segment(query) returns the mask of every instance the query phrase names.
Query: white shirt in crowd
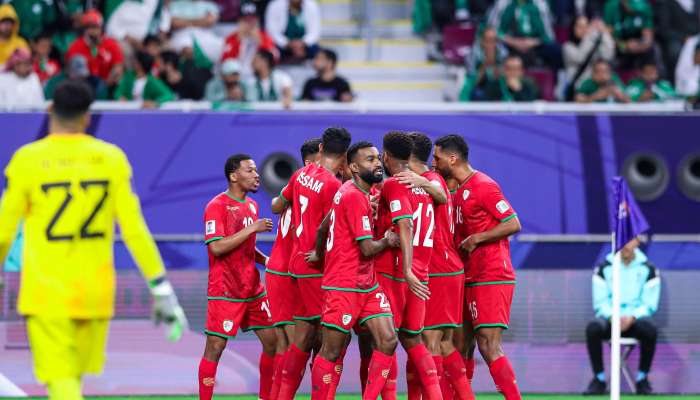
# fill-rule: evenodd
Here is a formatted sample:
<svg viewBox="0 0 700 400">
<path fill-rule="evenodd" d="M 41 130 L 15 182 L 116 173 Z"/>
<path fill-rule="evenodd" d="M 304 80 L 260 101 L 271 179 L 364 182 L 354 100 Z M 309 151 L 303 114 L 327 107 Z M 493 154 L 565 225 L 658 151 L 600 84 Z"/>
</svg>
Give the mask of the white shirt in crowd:
<svg viewBox="0 0 700 400">
<path fill-rule="evenodd" d="M 285 34 L 289 16 L 289 0 L 274 0 L 267 6 L 265 17 L 265 30 L 270 35 L 277 46 L 282 47 L 286 47 L 289 41 Z M 306 45 L 313 45 L 319 42 L 321 34 L 321 16 L 319 4 L 314 0 L 302 0 L 302 14 L 305 30 L 305 34 L 303 40 Z"/>
<path fill-rule="evenodd" d="M 148 33 L 152 21 L 159 4 L 159 0 L 128 0 L 122 2 L 114 11 L 107 22 L 106 27 L 106 35 L 118 40 L 122 40 L 129 36 L 140 41 L 144 39 Z M 167 13 L 161 16 L 159 30 L 165 32 L 170 31 L 170 23 L 169 18 L 164 18 Z"/>
<path fill-rule="evenodd" d="M 252 77 L 246 80 L 245 91 L 246 100 L 254 102 L 259 101 L 281 101 L 283 97 L 283 93 L 285 89 L 292 90 L 293 83 L 291 77 L 284 72 L 278 70 L 274 70 L 268 79 L 262 80 L 258 80 L 257 77 Z M 274 95 L 275 99 L 270 98 Z"/>
<path fill-rule="evenodd" d="M 696 65 L 694 62 L 695 49 L 700 39 L 700 35 L 696 35 L 686 40 L 679 56 L 675 73 L 675 87 L 677 95 L 686 96 L 696 96 L 700 90 L 700 65 Z"/>
<path fill-rule="evenodd" d="M 32 73 L 25 78 L 21 78 L 13 72 L 0 73 L 0 105 L 7 107 L 17 107 L 35 105 L 42 105 L 45 99 L 42 86 L 38 77 L 35 73 Z"/>
<path fill-rule="evenodd" d="M 195 41 L 210 61 L 217 62 L 219 59 L 223 50 L 224 43 L 224 39 L 216 34 L 211 28 L 192 27 L 188 27 L 183 29 L 173 30 L 170 43 L 174 50 L 178 52 L 187 47 L 194 48 Z M 205 0 L 174 0 L 169 4 L 168 11 L 171 18 L 178 18 L 188 20 L 204 18 L 208 13 L 219 17 L 219 8 L 215 3 Z"/>
</svg>

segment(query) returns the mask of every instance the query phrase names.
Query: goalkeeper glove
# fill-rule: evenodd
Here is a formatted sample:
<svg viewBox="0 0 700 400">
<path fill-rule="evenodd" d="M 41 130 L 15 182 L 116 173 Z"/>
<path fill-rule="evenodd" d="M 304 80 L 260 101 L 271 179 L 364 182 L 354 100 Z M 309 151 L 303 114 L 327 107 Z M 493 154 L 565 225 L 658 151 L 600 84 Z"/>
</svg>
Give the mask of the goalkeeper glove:
<svg viewBox="0 0 700 400">
<path fill-rule="evenodd" d="M 168 329 L 166 336 L 169 341 L 178 341 L 188 327 L 188 322 L 182 308 L 179 303 L 172 286 L 164 277 L 153 280 L 149 284 L 154 300 L 151 319 L 157 327 L 160 323 L 164 323 Z"/>
</svg>

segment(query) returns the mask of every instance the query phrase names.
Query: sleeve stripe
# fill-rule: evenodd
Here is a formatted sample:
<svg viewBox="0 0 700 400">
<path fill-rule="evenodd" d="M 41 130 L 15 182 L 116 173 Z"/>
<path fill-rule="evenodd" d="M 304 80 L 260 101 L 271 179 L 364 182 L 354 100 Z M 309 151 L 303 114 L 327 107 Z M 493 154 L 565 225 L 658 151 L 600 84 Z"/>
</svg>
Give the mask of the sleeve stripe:
<svg viewBox="0 0 700 400">
<path fill-rule="evenodd" d="M 392 218 L 392 222 L 396 222 L 396 221 L 401 219 L 410 218 L 412 219 L 414 217 L 411 215 L 401 215 L 403 216 L 399 216 Z"/>
<path fill-rule="evenodd" d="M 223 239 L 223 236 L 217 236 L 206 240 L 204 243 L 204 244 L 208 244 L 215 241 L 222 239 Z"/>
<path fill-rule="evenodd" d="M 501 223 L 505 222 L 509 220 L 517 217 L 517 214 L 515 213 L 505 218 L 500 221 Z"/>
<path fill-rule="evenodd" d="M 372 236 L 370 235 L 364 235 L 366 236 L 361 236 L 356 238 L 356 239 L 354 240 L 359 241 L 367 239 L 372 239 Z"/>
<path fill-rule="evenodd" d="M 280 191 L 279 196 L 285 203 L 289 203 L 288 201 L 282 193 L 282 191 Z M 285 187 L 286 189 L 286 186 Z M 283 189 L 284 191 L 284 188 Z"/>
</svg>

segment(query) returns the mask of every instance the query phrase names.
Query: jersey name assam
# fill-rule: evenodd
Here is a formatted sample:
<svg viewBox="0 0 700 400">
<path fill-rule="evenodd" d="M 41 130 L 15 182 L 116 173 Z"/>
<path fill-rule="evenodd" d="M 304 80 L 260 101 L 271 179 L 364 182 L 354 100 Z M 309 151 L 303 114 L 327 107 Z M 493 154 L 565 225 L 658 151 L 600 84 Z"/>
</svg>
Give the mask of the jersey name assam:
<svg viewBox="0 0 700 400">
<path fill-rule="evenodd" d="M 435 204 L 435 229 L 434 246 L 429 270 L 430 276 L 452 275 L 457 274 L 464 269 L 454 243 L 454 211 L 452 199 L 447 184 L 440 174 L 434 171 L 428 171 L 421 175 L 432 182 L 437 182 L 447 195 L 447 204 Z"/>
<path fill-rule="evenodd" d="M 230 252 L 219 257 L 215 256 L 208 247 L 209 263 L 208 299 L 249 300 L 261 295 L 264 291 L 255 262 L 256 234 L 251 234 L 247 240 Z M 250 198 L 240 199 L 233 198 L 226 193 L 221 193 L 211 200 L 206 208 L 204 217 L 205 239 L 206 244 L 231 236 L 258 220 L 258 207 L 256 202 Z"/>
<path fill-rule="evenodd" d="M 455 207 L 455 239 L 457 245 L 471 235 L 490 230 L 499 224 L 517 216 L 509 202 L 505 199 L 498 184 L 485 174 L 477 171 L 452 194 Z M 465 276 L 467 283 L 474 282 L 478 283 L 489 282 L 512 281 L 516 278 L 511 261 L 508 237 L 498 241 L 479 245 L 470 255 L 460 250 L 461 257 L 465 267 Z"/>
<path fill-rule="evenodd" d="M 346 181 L 334 197 L 333 204 L 329 217 L 329 230 L 326 245 L 326 253 L 322 286 L 326 290 L 337 290 L 370 291 L 377 285 L 373 259 L 363 256 L 360 249 L 360 241 L 365 240 L 372 240 L 373 228 L 372 212 L 368 195 L 352 181 Z"/>
<path fill-rule="evenodd" d="M 413 253 L 412 272 L 422 281 L 427 281 L 430 261 L 433 250 L 435 223 L 435 213 L 432 198 L 421 188 L 409 188 L 401 183 L 394 177 L 386 179 L 382 187 L 378 205 L 378 218 L 375 238 L 382 238 L 387 230 L 392 229 L 398 233 L 398 228 L 392 226 L 402 219 L 411 219 L 413 223 Z M 376 270 L 381 273 L 399 279 L 403 279 L 403 274 L 400 249 L 387 249 L 378 255 L 375 260 Z"/>
<path fill-rule="evenodd" d="M 315 246 L 317 231 L 325 217 L 331 209 L 333 197 L 342 184 L 333 174 L 323 167 L 317 164 L 309 164 L 295 172 L 287 186 L 281 190 L 281 195 L 292 207 L 292 221 L 294 228 L 292 232 L 294 243 L 288 271 L 296 277 L 317 276 L 321 274 L 320 270 L 308 265 L 305 260 L 305 254 L 313 250 Z"/>
<path fill-rule="evenodd" d="M 276 239 L 273 245 L 266 268 L 268 272 L 280 274 L 287 274 L 289 261 L 293 246 L 291 208 L 286 208 L 280 216 L 279 219 Z"/>
</svg>

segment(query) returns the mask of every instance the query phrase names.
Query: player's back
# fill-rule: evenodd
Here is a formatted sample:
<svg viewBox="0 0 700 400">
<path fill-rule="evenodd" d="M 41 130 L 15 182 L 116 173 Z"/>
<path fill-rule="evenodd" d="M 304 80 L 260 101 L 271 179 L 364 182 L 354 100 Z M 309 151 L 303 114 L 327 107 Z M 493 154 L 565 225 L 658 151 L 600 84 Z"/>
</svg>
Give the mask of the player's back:
<svg viewBox="0 0 700 400">
<path fill-rule="evenodd" d="M 115 146 L 84 134 L 49 135 L 18 150 L 7 169 L 9 184 L 21 187 L 29 207 L 23 212 L 25 241 L 22 270 L 22 280 L 18 307 L 21 314 L 66 315 L 75 318 L 109 317 L 113 314 L 114 282 L 113 253 L 114 220 L 117 213 L 116 200 L 125 191 L 131 193 L 129 182 L 131 171 L 125 155 Z"/>
<path fill-rule="evenodd" d="M 435 217 L 434 222 L 434 246 L 430 266 L 430 274 L 451 274 L 462 270 L 463 266 L 458 253 L 454 244 L 454 215 L 453 200 L 448 187 L 445 181 L 439 173 L 431 170 L 421 174 L 430 181 L 435 181 L 439 183 L 443 190 L 447 195 L 447 202 L 443 204 L 434 204 Z"/>
<path fill-rule="evenodd" d="M 294 248 L 290 263 L 290 272 L 294 275 L 303 275 L 318 274 L 319 271 L 309 267 L 304 259 L 305 254 L 313 250 L 315 246 L 317 231 L 326 215 L 331 209 L 333 197 L 342 184 L 329 170 L 317 164 L 309 164 L 295 173 L 287 187 L 282 192 L 283 197 L 292 203 L 292 218 L 294 225 Z"/>
</svg>

